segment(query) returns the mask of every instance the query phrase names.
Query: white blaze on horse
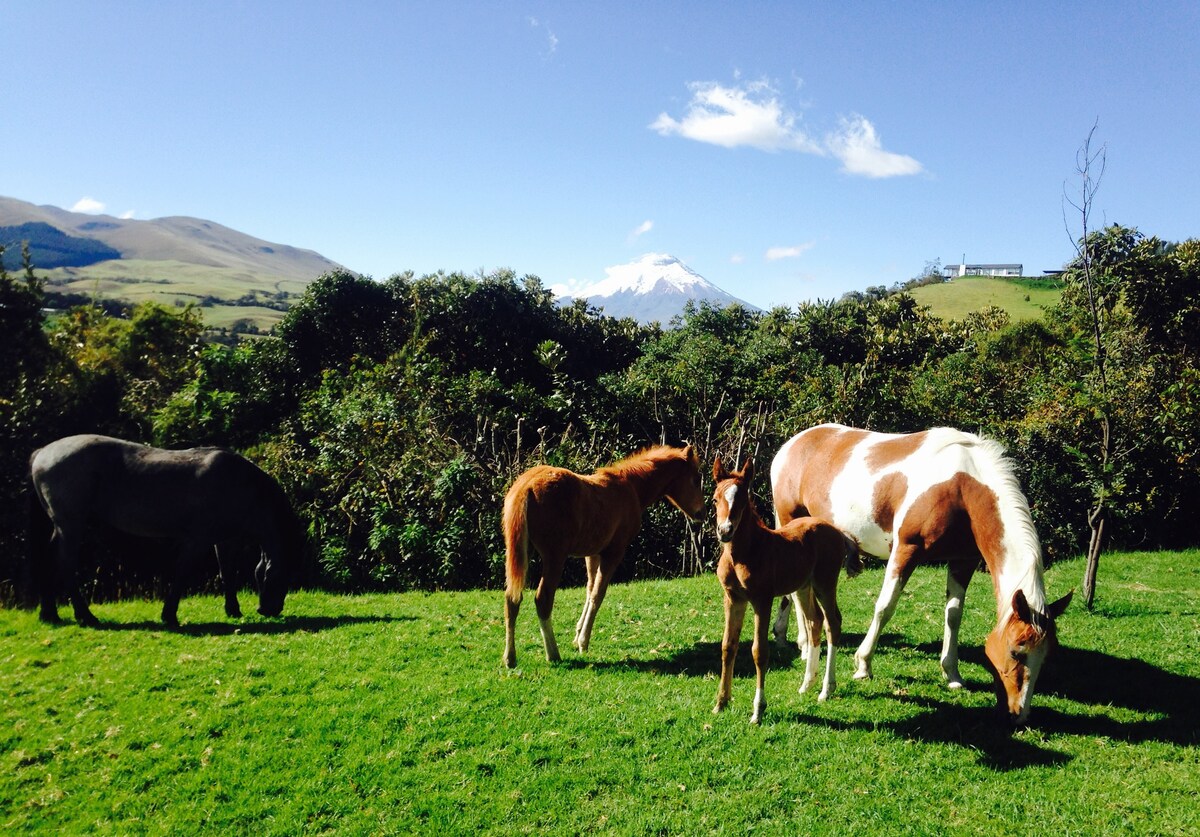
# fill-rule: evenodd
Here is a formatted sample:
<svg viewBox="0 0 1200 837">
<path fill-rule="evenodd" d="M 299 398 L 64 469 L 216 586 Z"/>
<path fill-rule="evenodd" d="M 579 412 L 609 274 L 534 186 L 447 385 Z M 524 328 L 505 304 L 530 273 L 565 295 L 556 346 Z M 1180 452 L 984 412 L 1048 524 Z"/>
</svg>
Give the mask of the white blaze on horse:
<svg viewBox="0 0 1200 837">
<path fill-rule="evenodd" d="M 596 616 L 608 586 L 640 526 L 644 510 L 664 498 L 695 520 L 702 513 L 704 503 L 698 459 L 691 445 L 681 448 L 655 445 L 587 475 L 543 464 L 520 474 L 505 495 L 502 528 L 506 544 L 505 645 L 503 661 L 510 668 L 516 665 L 515 625 L 523 595 L 531 548 L 542 557 L 542 570 L 535 598 L 546 657 L 551 663 L 561 659 L 551 621 L 554 599 L 568 555 L 585 557 L 587 585 L 583 610 L 576 626 L 574 645 L 581 653 L 588 650 Z"/>
<path fill-rule="evenodd" d="M 753 463 L 748 458 L 740 471 L 727 471 L 718 457 L 714 464 L 717 535 L 723 546 L 716 573 L 725 590 L 721 677 L 714 713 L 720 713 L 730 701 L 734 666 L 747 604 L 754 609 L 753 655 L 756 668 L 756 690 L 750 723 L 760 723 L 766 705 L 764 689 L 770 654 L 768 631 L 773 598 L 789 594 L 802 620 L 801 630 L 807 639 L 806 670 L 799 692 L 804 693 L 816 682 L 822 621 L 827 635 L 828 655 L 819 701 L 825 701 L 835 690 L 835 649 L 840 637 L 842 620 L 836 597 L 839 575 L 844 566 L 848 577 L 856 576 L 862 567 L 857 544 L 829 523 L 809 517 L 794 519 L 775 530 L 768 528 L 759 517 L 752 499 Z"/>
<path fill-rule="evenodd" d="M 162 613 L 163 623 L 176 627 L 182 568 L 226 540 L 248 538 L 260 545 L 263 555 L 255 570 L 260 599 L 259 614 L 276 617 L 282 612 L 291 568 L 299 565 L 304 538 L 302 527 L 278 483 L 250 461 L 231 451 L 213 447 L 182 450 L 165 450 L 99 435 L 78 435 L 57 440 L 35 452 L 30 459 L 30 473 L 36 501 L 31 508 L 31 570 L 40 583 L 42 621 L 58 622 L 57 581 L 64 582 L 79 624 L 98 626 L 78 583 L 79 554 L 90 524 L 99 523 L 136 536 L 174 540 L 180 546 L 176 560 L 165 568 L 168 577 Z M 231 567 L 223 565 L 221 570 L 227 616 L 241 616 Z"/>
<path fill-rule="evenodd" d="M 981 558 L 991 574 L 997 603 L 997 620 L 984 649 L 993 669 L 1000 709 L 1017 725 L 1028 718 L 1034 686 L 1047 655 L 1056 642 L 1055 620 L 1070 602 L 1071 593 L 1047 606 L 1040 545 L 1026 500 L 1002 447 L 996 442 L 945 427 L 911 434 L 884 434 L 829 424 L 802 431 L 784 444 L 772 463 L 771 480 L 778 525 L 803 515 L 820 515 L 857 540 L 865 553 L 888 560 L 885 576 L 869 628 L 856 654 L 856 679 L 869 678 L 875 647 L 916 564 L 929 561 L 949 564 L 941 665 L 950 688 L 961 688 L 957 645 L 965 591 Z M 775 627 L 777 636 L 786 631 L 787 609 L 782 607 Z"/>
</svg>

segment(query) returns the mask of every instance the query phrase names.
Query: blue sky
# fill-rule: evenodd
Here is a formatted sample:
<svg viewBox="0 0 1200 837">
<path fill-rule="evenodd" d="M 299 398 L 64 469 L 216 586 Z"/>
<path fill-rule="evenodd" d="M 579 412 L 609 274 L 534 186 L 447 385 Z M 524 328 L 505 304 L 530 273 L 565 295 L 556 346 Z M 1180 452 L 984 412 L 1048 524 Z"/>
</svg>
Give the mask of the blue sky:
<svg viewBox="0 0 1200 837">
<path fill-rule="evenodd" d="M 1028 274 L 1059 267 L 1073 255 L 1064 222 L 1063 189 L 1076 193 L 1075 154 L 1094 123 L 1108 160 L 1091 223 L 1122 223 L 1171 241 L 1200 236 L 1200 3 L 919 3 L 213 2 L 39 2 L 3 4 L 5 103 L 0 132 L 0 196 L 146 219 L 170 215 L 200 216 L 271 241 L 309 248 L 376 279 L 398 272 L 516 270 L 554 286 L 587 284 L 646 252 L 670 253 L 716 284 L 758 306 L 788 305 L 911 278 L 929 261 L 1022 262 Z"/>
</svg>

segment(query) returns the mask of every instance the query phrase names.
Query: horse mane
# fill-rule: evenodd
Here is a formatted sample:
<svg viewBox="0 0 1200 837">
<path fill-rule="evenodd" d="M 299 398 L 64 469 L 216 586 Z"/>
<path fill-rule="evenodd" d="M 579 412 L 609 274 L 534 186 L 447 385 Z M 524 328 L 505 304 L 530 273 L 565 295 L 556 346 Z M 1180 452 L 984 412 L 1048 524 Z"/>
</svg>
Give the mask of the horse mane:
<svg viewBox="0 0 1200 837">
<path fill-rule="evenodd" d="M 963 443 L 987 485 L 996 492 L 998 509 L 1006 529 L 1015 527 L 1014 540 L 1020 545 L 1021 561 L 1010 565 L 1015 571 L 1010 576 L 1013 587 L 1003 592 L 1004 600 L 997 603 L 1004 614 L 1011 610 L 1011 595 L 1018 589 L 1023 590 L 1032 609 L 1040 613 L 1045 609 L 1045 594 L 1041 545 L 1026 496 L 1023 491 L 1016 473 L 1016 464 L 1008 455 L 1003 445 L 995 440 L 970 434 L 962 434 L 970 440 Z"/>
<path fill-rule="evenodd" d="M 640 450 L 616 462 L 598 469 L 594 472 L 596 476 L 638 477 L 647 475 L 663 464 L 673 460 L 682 462 L 684 450 L 666 445 L 654 445 Z"/>
</svg>

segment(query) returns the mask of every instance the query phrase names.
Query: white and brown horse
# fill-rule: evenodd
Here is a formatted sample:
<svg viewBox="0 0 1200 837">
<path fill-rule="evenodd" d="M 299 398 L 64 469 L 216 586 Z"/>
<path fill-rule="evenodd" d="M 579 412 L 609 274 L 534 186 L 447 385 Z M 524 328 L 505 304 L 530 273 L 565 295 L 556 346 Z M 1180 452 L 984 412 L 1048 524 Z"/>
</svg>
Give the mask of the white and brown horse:
<svg viewBox="0 0 1200 837">
<path fill-rule="evenodd" d="M 803 620 L 802 628 L 807 638 L 806 672 L 799 691 L 804 694 L 817 679 L 822 618 L 827 636 L 828 650 L 824 681 L 817 700 L 825 701 L 835 689 L 835 647 L 840 638 L 841 614 L 836 601 L 837 580 L 844 565 L 848 577 L 856 576 L 862 567 L 857 544 L 829 523 L 810 517 L 796 518 L 774 531 L 761 521 L 752 500 L 753 462 L 748 458 L 740 471 L 728 472 L 717 457 L 714 466 L 717 535 L 723 546 L 716 573 L 725 590 L 721 677 L 714 713 L 719 713 L 730 701 L 733 671 L 747 604 L 754 609 L 753 655 L 756 668 L 756 690 L 750 723 L 759 723 L 766 706 L 764 688 L 770 653 L 768 633 L 773 598 L 789 594 Z"/>
<path fill-rule="evenodd" d="M 1072 593 L 1049 605 L 1046 601 L 1040 544 L 1026 500 L 1002 447 L 996 442 L 946 427 L 908 434 L 884 434 L 829 424 L 802 431 L 784 444 L 772 463 L 771 476 L 774 502 L 779 526 L 801 515 L 818 515 L 855 538 L 865 553 L 888 560 L 872 622 L 856 654 L 856 679 L 869 678 L 875 647 L 916 564 L 930 561 L 949 564 L 941 666 L 951 689 L 963 687 L 958 668 L 958 636 L 966 588 L 981 558 L 991 574 L 997 603 L 997 620 L 984 649 L 993 669 L 1000 707 L 1016 725 L 1026 721 L 1036 680 L 1047 655 L 1056 642 L 1055 620 L 1068 605 Z M 786 607 L 781 607 L 775 635 L 786 630 Z"/>
<path fill-rule="evenodd" d="M 640 526 L 644 509 L 664 497 L 693 519 L 701 515 L 704 503 L 698 459 L 691 445 L 683 448 L 664 446 L 651 447 L 586 476 L 559 467 L 537 466 L 521 474 L 509 488 L 504 501 L 502 526 L 506 544 L 505 649 L 503 658 L 506 667 L 516 666 L 515 624 L 524 590 L 530 549 L 535 549 L 542 558 L 542 572 L 535 598 L 547 660 L 560 660 L 551 620 L 554 597 L 568 556 L 584 556 L 588 575 L 584 607 L 576 626 L 574 646 L 582 652 L 588 649 L 596 615 L 607 588 Z"/>
</svg>

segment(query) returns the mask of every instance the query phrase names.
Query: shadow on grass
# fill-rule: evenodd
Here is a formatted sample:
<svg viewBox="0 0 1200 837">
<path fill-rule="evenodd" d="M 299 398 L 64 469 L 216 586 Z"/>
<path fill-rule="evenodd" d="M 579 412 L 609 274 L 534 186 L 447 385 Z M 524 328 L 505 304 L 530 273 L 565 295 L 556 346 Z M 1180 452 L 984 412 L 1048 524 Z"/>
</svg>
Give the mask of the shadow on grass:
<svg viewBox="0 0 1200 837">
<path fill-rule="evenodd" d="M 1065 764 L 1073 757 L 1049 748 L 1033 736 L 1055 734 L 1094 737 L 1137 744 L 1152 741 L 1190 747 L 1200 746 L 1195 707 L 1200 706 L 1200 679 L 1171 672 L 1141 660 L 1125 659 L 1095 651 L 1058 647 L 1048 661 L 1036 686 L 1030 734 L 1014 734 L 993 703 L 983 707 L 963 705 L 949 689 L 942 698 L 911 695 L 860 695 L 866 700 L 890 700 L 916 708 L 915 714 L 903 719 L 879 721 L 859 720 L 845 721 L 800 710 L 782 715 L 786 720 L 841 730 L 886 731 L 904 739 L 958 745 L 978 751 L 980 764 L 999 771 Z M 595 662 L 577 659 L 562 662 L 567 667 L 641 671 L 670 676 L 718 676 L 720 671 L 720 642 L 705 642 L 651 659 Z M 937 661 L 941 643 L 912 644 L 897 635 L 884 635 L 879 648 L 909 648 L 928 653 L 931 666 L 941 678 Z M 772 646 L 771 670 L 800 664 L 797 648 L 792 644 L 786 647 Z M 743 640 L 734 676 L 752 678 L 754 673 L 750 642 Z M 981 646 L 960 646 L 960 660 L 990 670 Z M 1044 705 L 1047 695 L 1077 703 L 1079 710 L 1069 713 Z M 845 634 L 838 655 L 852 656 L 863 635 Z M 967 691 L 992 693 L 991 683 L 967 682 Z M 1120 720 L 1111 709 L 1122 708 L 1148 717 Z"/>
<path fill-rule="evenodd" d="M 342 616 L 285 616 L 275 619 L 259 621 L 221 621 L 184 623 L 177 627 L 169 627 L 156 620 L 146 620 L 124 623 L 101 621 L 97 629 L 104 631 L 143 631 L 166 632 L 191 636 L 211 636 L 259 634 L 266 635 L 306 632 L 312 633 L 360 624 L 414 621 L 418 618 L 413 616 L 346 615 Z"/>
</svg>

